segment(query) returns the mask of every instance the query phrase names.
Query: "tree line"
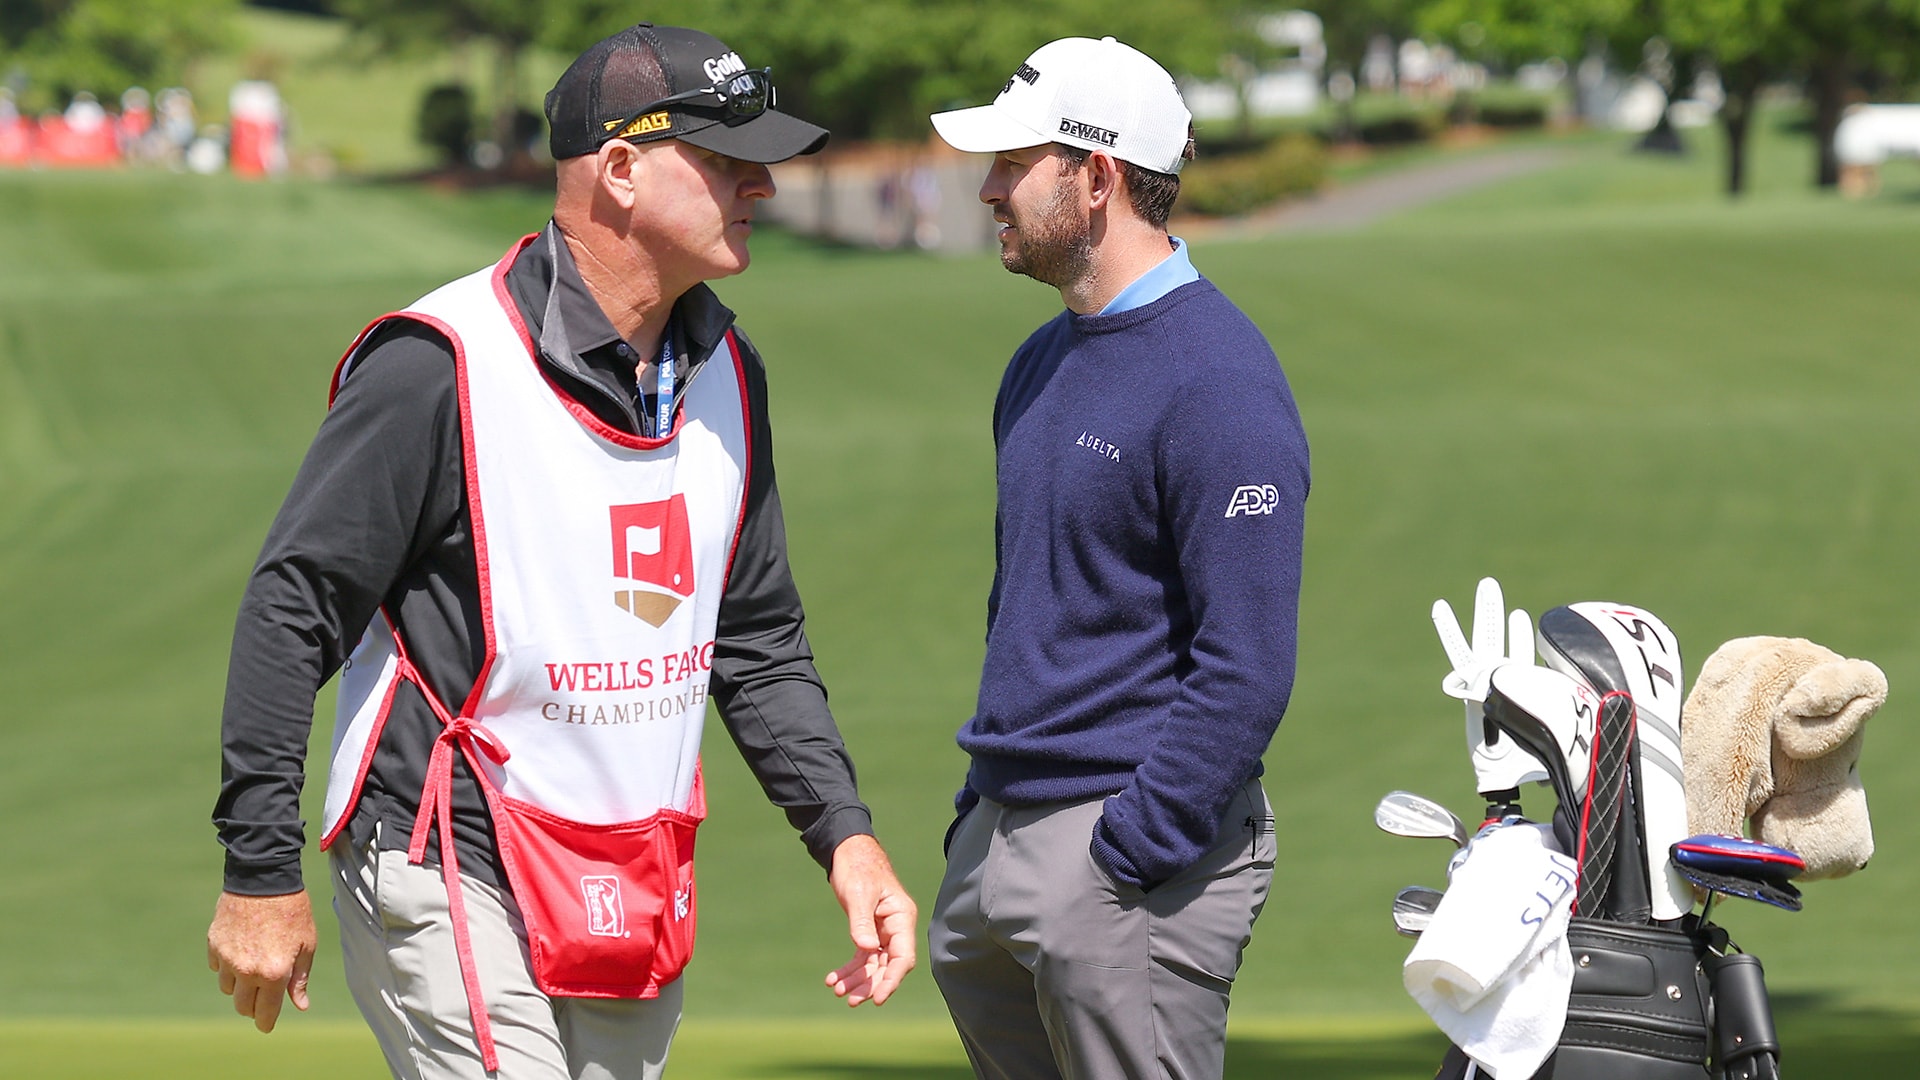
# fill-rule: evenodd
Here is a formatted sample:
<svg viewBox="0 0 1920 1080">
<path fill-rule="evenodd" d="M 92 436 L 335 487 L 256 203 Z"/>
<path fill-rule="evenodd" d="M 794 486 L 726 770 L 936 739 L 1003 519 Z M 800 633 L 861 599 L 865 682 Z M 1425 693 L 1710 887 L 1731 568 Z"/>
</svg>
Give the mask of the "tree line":
<svg viewBox="0 0 1920 1080">
<path fill-rule="evenodd" d="M 759 63 L 773 61 L 782 107 L 814 119 L 846 138 L 919 138 L 929 111 L 982 101 L 1004 79 L 1010 64 L 1044 40 L 1067 35 L 1113 35 L 1145 49 L 1178 74 L 1214 79 L 1251 48 L 1253 20 L 1287 7 L 1311 10 L 1323 20 L 1329 67 L 1357 71 L 1370 39 L 1380 34 L 1442 42 L 1497 71 L 1556 55 L 1571 62 L 1599 49 L 1630 70 L 1651 38 L 1666 42 L 1677 84 L 1710 67 L 1727 95 L 1718 119 L 1727 134 L 1726 186 L 1735 194 L 1744 188 L 1747 139 L 1759 93 L 1784 80 L 1804 88 L 1818 154 L 1813 180 L 1824 187 L 1838 180 L 1832 133 L 1853 96 L 1898 97 L 1920 77 L 1920 0 L 1297 0 L 1160 0 L 1118 5 L 1106 0 L 658 0 L 643 7 L 605 0 L 263 0 L 262 4 L 339 16 L 372 46 L 398 54 L 471 41 L 494 51 L 495 137 L 506 137 L 525 93 L 519 75 L 527 50 L 542 46 L 567 55 L 630 23 L 638 10 L 658 23 L 701 26 Z M 0 78 L 112 94 L 129 85 L 178 78 L 191 59 L 231 40 L 230 16 L 243 0 L 0 0 Z"/>
</svg>

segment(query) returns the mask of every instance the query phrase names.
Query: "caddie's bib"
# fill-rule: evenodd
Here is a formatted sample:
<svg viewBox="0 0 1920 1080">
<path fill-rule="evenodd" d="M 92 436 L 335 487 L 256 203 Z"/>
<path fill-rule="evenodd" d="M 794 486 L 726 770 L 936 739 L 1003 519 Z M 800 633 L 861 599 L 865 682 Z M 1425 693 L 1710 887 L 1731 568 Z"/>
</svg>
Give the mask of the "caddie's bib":
<svg viewBox="0 0 1920 1080">
<path fill-rule="evenodd" d="M 431 693 L 384 614 L 367 630 L 342 678 L 323 847 L 330 844 L 351 813 L 399 681 L 413 681 L 445 725 L 436 743 L 410 848 L 412 861 L 423 862 L 429 827 L 436 827 L 476 1033 L 490 1063 L 493 1049 L 466 936 L 449 813 L 453 752 L 462 752 L 486 793 L 502 864 L 526 924 L 536 984 L 551 996 L 650 997 L 680 974 L 692 951 L 695 921 L 693 835 L 705 812 L 698 757 L 719 605 L 744 513 L 750 423 L 744 373 L 731 332 L 685 389 L 667 438 L 649 439 L 612 429 L 547 380 L 503 275 L 530 236 L 493 267 L 444 286 L 392 317 L 421 320 L 446 335 L 456 353 L 467 492 L 473 528 L 487 654 L 472 693 L 456 714 Z M 347 376 L 367 335 L 371 325 L 343 358 L 334 386 Z"/>
</svg>

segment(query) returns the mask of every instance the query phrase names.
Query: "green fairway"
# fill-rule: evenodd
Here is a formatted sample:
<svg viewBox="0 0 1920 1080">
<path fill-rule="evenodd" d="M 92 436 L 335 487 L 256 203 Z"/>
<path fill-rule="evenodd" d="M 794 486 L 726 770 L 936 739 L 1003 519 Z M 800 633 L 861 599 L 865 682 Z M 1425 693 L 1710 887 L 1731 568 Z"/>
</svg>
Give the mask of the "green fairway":
<svg viewBox="0 0 1920 1080">
<path fill-rule="evenodd" d="M 267 1073 L 281 1080 L 335 1080 L 383 1075 L 383 1065 L 371 1035 L 355 1021 L 305 1022 L 263 1038 L 239 1022 L 200 1020 L 0 1022 L 0 1070 L 36 1080 L 102 1080 L 137 1075 L 147 1080 L 188 1080 Z M 969 1080 L 971 1075 L 949 1026 L 937 1020 L 861 1024 L 849 1021 L 714 1020 L 689 1017 L 673 1045 L 670 1073 L 676 1080 Z M 1394 1080 L 1431 1075 L 1445 1049 L 1443 1041 L 1419 1019 L 1350 1021 L 1316 1019 L 1236 1023 L 1228 1045 L 1227 1079 Z M 1920 1025 L 1912 1013 L 1872 1009 L 1824 1010 L 1786 1002 L 1779 1012 L 1784 1068 L 1809 1079 L 1888 1080 L 1909 1076 Z"/>
<path fill-rule="evenodd" d="M 1195 261 L 1263 326 L 1289 370 L 1315 455 L 1299 683 L 1267 768 L 1281 833 L 1281 871 L 1234 997 L 1234 1076 L 1403 1077 L 1430 1073 L 1439 1042 L 1398 983 L 1406 947 L 1387 919 L 1395 888 L 1444 882 L 1444 849 L 1374 832 L 1369 811 L 1386 789 L 1412 787 L 1470 816 L 1479 810 L 1427 608 L 1440 595 L 1462 607 L 1484 573 L 1530 610 L 1604 598 L 1648 606 L 1679 632 L 1691 675 L 1720 641 L 1748 634 L 1802 635 L 1883 666 L 1893 689 L 1862 762 L 1880 851 L 1856 878 L 1809 885 L 1803 914 L 1729 903 L 1716 912 L 1767 967 L 1795 1076 L 1905 1077 L 1920 1036 L 1920 940 L 1898 918 L 1920 880 L 1920 735 L 1906 701 L 1920 674 L 1911 538 L 1919 533 L 1919 204 L 1912 175 L 1890 171 L 1884 197 L 1854 204 L 1804 193 L 1803 151 L 1770 134 L 1746 205 L 1718 200 L 1708 142 L 1687 162 L 1632 158 L 1600 139 L 1572 144 L 1565 164 L 1357 230 L 1196 244 Z M 0 867 L 0 1077 L 225 1076 L 253 1061 L 283 1077 L 375 1075 L 378 1059 L 345 994 L 331 924 L 323 925 L 312 1012 L 262 1040 L 233 1016 L 204 967 L 203 933 L 219 883 L 220 854 L 207 819 L 218 777 L 217 720 L 234 609 L 253 555 L 318 420 L 337 353 L 368 319 L 488 260 L 545 217 L 538 195 L 445 196 L 381 184 L 240 184 L 221 177 L 0 174 Z M 951 735 L 971 709 L 992 558 L 991 399 L 1006 357 L 1058 298 L 984 257 L 954 261 L 816 250 L 766 231 L 750 274 L 718 286 L 769 360 L 783 497 L 812 640 L 882 834 L 923 908 L 932 902 L 950 796 L 965 768 Z M 702 929 L 676 1077 L 964 1077 L 925 970 L 881 1014 L 844 1017 L 819 977 L 846 957 L 844 930 L 825 884 L 714 725 L 707 758 L 713 817 L 701 840 Z M 331 696 L 325 694 L 313 754 L 324 756 Z"/>
</svg>

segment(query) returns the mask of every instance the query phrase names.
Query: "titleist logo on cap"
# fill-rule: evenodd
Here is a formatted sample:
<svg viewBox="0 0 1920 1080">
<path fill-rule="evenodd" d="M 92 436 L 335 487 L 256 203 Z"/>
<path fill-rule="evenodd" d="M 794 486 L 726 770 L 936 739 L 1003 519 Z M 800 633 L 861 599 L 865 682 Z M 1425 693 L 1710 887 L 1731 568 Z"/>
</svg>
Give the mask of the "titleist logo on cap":
<svg viewBox="0 0 1920 1080">
<path fill-rule="evenodd" d="M 1012 88 L 1014 81 L 1017 79 L 1029 85 L 1034 85 L 1041 76 L 1041 73 L 1026 63 L 1022 63 L 1013 75 L 1008 79 L 1001 92 L 1004 93 Z"/>
<path fill-rule="evenodd" d="M 1100 143 L 1110 147 L 1115 145 L 1119 136 L 1118 132 L 1068 118 L 1062 118 L 1058 127 L 1059 132 L 1070 136 Z"/>
</svg>

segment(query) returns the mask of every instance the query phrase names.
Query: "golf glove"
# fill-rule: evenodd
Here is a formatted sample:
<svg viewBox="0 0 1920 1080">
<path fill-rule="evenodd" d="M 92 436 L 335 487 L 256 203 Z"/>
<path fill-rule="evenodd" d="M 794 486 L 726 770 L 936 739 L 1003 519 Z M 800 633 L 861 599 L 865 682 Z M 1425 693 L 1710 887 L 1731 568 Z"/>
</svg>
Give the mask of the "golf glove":
<svg viewBox="0 0 1920 1080">
<path fill-rule="evenodd" d="M 1464 702 L 1466 736 L 1479 793 L 1487 794 L 1517 789 L 1522 783 L 1547 781 L 1548 773 L 1533 757 L 1484 721 L 1482 708 L 1493 669 L 1506 663 L 1534 664 L 1531 617 L 1522 608 L 1506 613 L 1502 591 L 1498 581 L 1490 577 L 1480 580 L 1476 592 L 1472 643 L 1467 640 L 1452 609 L 1444 598 L 1434 601 L 1431 617 L 1452 669 L 1442 681 L 1443 692 Z"/>
</svg>

